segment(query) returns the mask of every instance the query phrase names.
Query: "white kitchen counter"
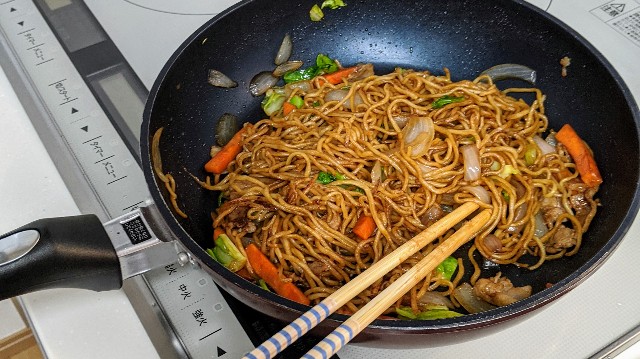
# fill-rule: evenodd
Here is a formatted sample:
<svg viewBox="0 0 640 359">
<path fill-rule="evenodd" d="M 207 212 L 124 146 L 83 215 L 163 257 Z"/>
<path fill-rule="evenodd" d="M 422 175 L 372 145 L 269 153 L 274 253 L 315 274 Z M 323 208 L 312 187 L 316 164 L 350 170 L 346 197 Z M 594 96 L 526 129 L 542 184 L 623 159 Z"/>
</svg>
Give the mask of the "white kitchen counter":
<svg viewBox="0 0 640 359">
<path fill-rule="evenodd" d="M 47 340 L 41 341 L 44 350 L 50 358 L 72 359 L 77 358 L 155 358 L 159 357 L 125 295 L 121 290 L 98 293 L 84 290 L 58 289 L 23 295 L 20 300 L 31 323 L 36 337 L 45 336 Z M 4 233 L 39 218 L 80 214 L 78 209 L 16 96 L 3 70 L 0 69 L 0 167 L 0 233 Z M 3 317 L 0 321 L 0 332 L 8 324 Z"/>
</svg>

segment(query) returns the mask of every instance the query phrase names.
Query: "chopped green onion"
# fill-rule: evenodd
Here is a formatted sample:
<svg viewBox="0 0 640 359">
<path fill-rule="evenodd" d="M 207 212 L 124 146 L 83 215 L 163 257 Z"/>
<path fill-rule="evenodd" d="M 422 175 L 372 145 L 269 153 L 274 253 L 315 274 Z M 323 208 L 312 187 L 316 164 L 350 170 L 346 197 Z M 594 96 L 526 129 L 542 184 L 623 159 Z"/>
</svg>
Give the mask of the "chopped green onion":
<svg viewBox="0 0 640 359">
<path fill-rule="evenodd" d="M 325 9 L 324 8 L 328 7 L 331 9 L 338 9 L 339 7 L 343 7 L 347 5 L 341 0 L 326 0 L 322 2 L 321 8 Z"/>
<path fill-rule="evenodd" d="M 458 262 L 456 258 L 449 256 L 442 262 L 436 267 L 436 272 L 440 273 L 445 280 L 451 280 L 452 277 L 458 266 Z"/>
<path fill-rule="evenodd" d="M 445 95 L 432 103 L 432 108 L 437 109 L 449 104 L 463 101 L 466 98 L 462 97 L 455 97 L 447 95 Z"/>
<path fill-rule="evenodd" d="M 535 163 L 537 156 L 537 146 L 534 144 L 529 144 L 526 148 L 524 156 L 525 158 L 525 162 L 527 166 L 531 166 Z"/>
<path fill-rule="evenodd" d="M 314 107 L 319 107 L 321 105 L 319 101 L 315 101 L 312 105 Z"/>
<path fill-rule="evenodd" d="M 501 192 L 501 194 L 505 201 L 509 202 L 510 198 L 510 196 L 507 191 L 503 189 Z"/>
<path fill-rule="evenodd" d="M 324 14 L 320 7 L 316 4 L 314 4 L 309 13 L 311 21 L 315 21 L 316 22 L 322 20 L 322 19 L 324 16 Z"/>
<path fill-rule="evenodd" d="M 215 240 L 215 247 L 207 249 L 206 252 L 214 259 L 230 270 L 236 272 L 245 266 L 247 259 L 237 248 L 227 235 L 221 233 Z"/>
<path fill-rule="evenodd" d="M 225 193 L 221 192 L 218 194 L 217 203 L 217 207 L 219 207 L 223 204 L 225 200 L 224 194 Z"/>
<path fill-rule="evenodd" d="M 304 105 L 304 101 L 301 97 L 296 95 L 297 96 L 294 96 L 288 101 L 299 109 L 300 108 Z"/>
</svg>

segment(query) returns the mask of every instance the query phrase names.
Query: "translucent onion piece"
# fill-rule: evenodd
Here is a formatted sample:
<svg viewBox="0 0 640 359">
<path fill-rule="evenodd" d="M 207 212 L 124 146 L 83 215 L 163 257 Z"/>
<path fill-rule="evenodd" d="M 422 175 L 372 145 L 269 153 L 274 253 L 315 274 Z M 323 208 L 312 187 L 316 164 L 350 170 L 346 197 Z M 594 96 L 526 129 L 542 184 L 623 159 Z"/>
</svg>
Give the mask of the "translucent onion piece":
<svg viewBox="0 0 640 359">
<path fill-rule="evenodd" d="M 274 62 L 276 65 L 280 65 L 286 62 L 290 57 L 292 53 L 292 42 L 291 38 L 289 34 L 286 34 L 282 41 L 276 56 Z"/>
<path fill-rule="evenodd" d="M 350 91 L 342 89 L 337 89 L 329 92 L 325 95 L 324 100 L 327 102 L 332 101 L 336 101 L 340 102 L 346 98 Z M 357 93 L 353 96 L 353 102 L 355 107 L 363 103 L 361 96 Z M 347 99 L 343 104 L 344 107 L 351 110 L 351 100 Z"/>
<path fill-rule="evenodd" d="M 548 229 L 544 221 L 542 211 L 538 211 L 535 216 L 535 225 L 534 236 L 540 238 L 546 234 L 547 232 L 548 234 Z"/>
<path fill-rule="evenodd" d="M 272 75 L 276 77 L 280 77 L 282 76 L 286 73 L 290 71 L 294 71 L 298 69 L 303 65 L 303 61 L 288 61 L 276 67 L 272 73 Z"/>
<path fill-rule="evenodd" d="M 536 80 L 536 71 L 530 68 L 523 65 L 507 63 L 494 66 L 482 72 L 481 75 L 488 75 L 494 82 L 507 79 L 516 79 L 528 82 L 528 83 L 535 84 Z"/>
<path fill-rule="evenodd" d="M 546 141 L 544 140 L 540 137 L 536 135 L 537 136 L 533 136 L 533 139 L 536 144 L 539 148 L 543 156 L 544 155 L 555 152 L 555 147 L 550 144 Z"/>
<path fill-rule="evenodd" d="M 493 253 L 494 253 L 500 250 L 503 246 L 502 242 L 501 241 L 498 237 L 493 234 L 488 234 L 484 239 L 484 245 Z"/>
<path fill-rule="evenodd" d="M 238 84 L 234 81 L 221 72 L 217 70 L 210 69 L 208 76 L 208 83 L 214 86 L 224 88 L 232 88 L 237 87 Z"/>
<path fill-rule="evenodd" d="M 417 164 L 421 171 L 423 175 L 425 175 L 439 168 L 436 167 L 427 165 L 425 164 L 419 163 Z"/>
<path fill-rule="evenodd" d="M 269 89 L 274 86 L 275 86 L 278 81 L 278 78 L 274 77 L 271 72 L 267 71 L 263 71 L 254 76 L 250 83 L 249 87 L 250 93 L 254 96 L 259 96 L 265 93 Z"/>
<path fill-rule="evenodd" d="M 401 114 L 399 115 L 393 116 L 391 119 L 397 124 L 400 129 L 402 129 L 405 127 L 409 120 L 409 116 Z"/>
<path fill-rule="evenodd" d="M 462 188 L 464 189 L 471 193 L 483 202 L 489 204 L 491 203 L 491 197 L 489 192 L 483 187 L 479 185 L 475 186 L 466 186 Z"/>
<path fill-rule="evenodd" d="M 514 218 L 514 222 L 520 221 L 524 217 L 526 213 L 528 208 L 528 204 L 526 202 L 516 208 L 515 211 Z M 523 223 L 522 225 L 514 226 L 509 226 L 506 231 L 508 233 L 519 233 L 522 229 L 524 225 Z"/>
<path fill-rule="evenodd" d="M 487 311 L 496 308 L 496 307 L 482 300 L 476 296 L 473 292 L 473 288 L 470 284 L 466 282 L 455 288 L 452 294 L 459 303 L 470 313 L 477 313 Z"/>
<path fill-rule="evenodd" d="M 371 180 L 372 184 L 376 185 L 376 184 L 380 183 L 383 175 L 382 165 L 381 165 L 380 161 L 376 161 L 372 169 L 371 174 Z"/>
<path fill-rule="evenodd" d="M 462 154 L 464 162 L 464 181 L 475 181 L 479 179 L 481 172 L 479 151 L 477 147 L 473 144 L 465 145 L 460 148 Z"/>
<path fill-rule="evenodd" d="M 238 131 L 240 126 L 240 121 L 238 117 L 228 113 L 224 113 L 219 119 L 216 125 L 215 135 L 217 144 L 220 146 L 225 146 Z"/>
<path fill-rule="evenodd" d="M 412 147 L 411 157 L 419 157 L 425 155 L 428 151 L 435 134 L 435 128 L 432 119 L 428 117 L 423 117 L 411 116 L 406 126 L 402 129 L 403 139 L 405 147 Z"/>
<path fill-rule="evenodd" d="M 450 309 L 454 309 L 454 306 L 450 299 L 443 295 L 437 292 L 427 291 L 423 296 L 418 299 L 418 303 L 426 305 L 438 305 L 445 306 Z"/>
<path fill-rule="evenodd" d="M 306 81 L 300 81 L 286 84 L 284 88 L 286 96 L 289 97 L 293 91 L 293 90 L 297 89 L 301 91 L 303 93 L 307 93 L 311 91 L 313 87 L 310 81 L 304 80 Z"/>
</svg>

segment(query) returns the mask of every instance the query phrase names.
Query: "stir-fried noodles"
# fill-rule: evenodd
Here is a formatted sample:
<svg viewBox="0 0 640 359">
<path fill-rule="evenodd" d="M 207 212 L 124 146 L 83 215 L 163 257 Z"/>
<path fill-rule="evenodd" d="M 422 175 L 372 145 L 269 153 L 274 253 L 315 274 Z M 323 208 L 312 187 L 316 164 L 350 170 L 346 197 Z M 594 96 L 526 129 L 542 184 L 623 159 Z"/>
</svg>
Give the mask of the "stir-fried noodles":
<svg viewBox="0 0 640 359">
<path fill-rule="evenodd" d="M 225 175 L 216 175 L 201 185 L 220 192 L 221 204 L 212 215 L 214 227 L 220 228 L 243 254 L 248 243 L 253 243 L 276 265 L 279 277 L 298 286 L 313 304 L 318 302 L 463 202 L 472 201 L 492 210 L 492 216 L 469 250 L 466 269 L 461 258 L 454 258 L 452 265 L 457 267 L 454 276 L 438 269 L 428 276 L 399 302 L 396 307 L 408 306 L 419 312 L 424 297 L 448 296 L 459 286 L 465 273 L 472 273 L 470 283 L 477 284 L 483 260 L 535 269 L 546 261 L 575 254 L 599 204 L 593 197 L 599 185 L 586 185 L 564 145 L 555 143 L 555 132 L 549 129 L 544 109 L 544 96 L 540 90 L 531 88 L 500 91 L 486 75 L 471 81 L 452 81 L 447 70 L 443 76 L 398 68 L 392 73 L 381 76 L 373 75 L 332 85 L 320 77 L 286 89 L 285 97 L 302 97 L 303 104 L 286 115 L 279 111 L 253 125 L 246 123 L 242 133 L 241 151 L 229 165 Z M 353 312 L 370 300 L 453 232 L 429 245 L 353 299 L 342 311 Z M 510 95 L 527 91 L 533 99 L 531 105 Z M 509 304 L 494 298 L 476 292 L 477 296 L 496 305 Z M 504 285 L 499 275 L 487 281 L 491 285 Z M 249 275 L 255 275 L 249 260 L 246 266 Z"/>
</svg>

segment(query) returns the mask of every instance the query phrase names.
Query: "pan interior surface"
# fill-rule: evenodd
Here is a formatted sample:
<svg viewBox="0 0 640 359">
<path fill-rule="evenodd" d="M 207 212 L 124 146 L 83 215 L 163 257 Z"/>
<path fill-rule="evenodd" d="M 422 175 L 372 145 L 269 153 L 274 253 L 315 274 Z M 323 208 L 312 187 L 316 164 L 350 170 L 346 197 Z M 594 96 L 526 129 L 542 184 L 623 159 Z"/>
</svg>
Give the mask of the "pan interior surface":
<svg viewBox="0 0 640 359">
<path fill-rule="evenodd" d="M 377 321 L 364 332 L 382 342 L 389 341 L 382 334 L 418 334 L 441 333 L 478 328 L 516 317 L 551 301 L 577 285 L 596 269 L 621 241 L 636 214 L 639 171 L 638 110 L 622 80 L 601 55 L 581 37 L 554 18 L 524 3 L 498 0 L 487 2 L 458 1 L 454 2 L 412 1 L 381 2 L 347 1 L 348 7 L 326 12 L 320 23 L 309 20 L 309 4 L 286 0 L 277 3 L 257 0 L 243 2 L 214 18 L 185 41 L 166 65 L 152 90 L 146 107 L 141 140 L 145 175 L 152 190 L 154 198 L 175 234 L 209 270 L 218 284 L 241 301 L 261 311 L 284 320 L 293 320 L 305 307 L 262 290 L 231 273 L 210 258 L 202 248 L 211 247 L 211 215 L 216 199 L 215 194 L 200 187 L 190 175 L 204 178 L 203 164 L 208 160 L 218 117 L 231 112 L 246 121 L 255 122 L 263 117 L 259 99 L 250 95 L 248 87 L 253 75 L 273 68 L 274 56 L 285 34 L 290 34 L 293 40 L 293 58 L 311 64 L 318 53 L 328 54 L 345 65 L 368 62 L 374 63 L 377 75 L 391 72 L 396 66 L 442 74 L 445 67 L 449 69 L 454 80 L 471 79 L 487 68 L 502 63 L 520 63 L 537 71 L 537 86 L 546 94 L 545 110 L 552 128 L 557 129 L 569 122 L 591 147 L 604 179 L 598 195 L 602 205 L 584 238 L 582 248 L 575 256 L 547 262 L 541 269 L 533 271 L 502 265 L 500 270 L 517 285 L 532 284 L 535 295 L 513 305 L 478 314 L 437 321 Z M 164 171 L 172 174 L 176 181 L 179 205 L 189 216 L 185 220 L 172 212 L 168 194 L 153 174 L 149 157 L 151 136 L 164 126 L 160 147 Z M 238 87 L 230 89 L 214 88 L 206 82 L 209 69 L 216 69 L 238 82 Z M 562 78 L 559 60 L 566 56 L 572 58 L 568 76 Z M 343 320 L 345 316 L 335 315 L 334 320 Z"/>
</svg>

